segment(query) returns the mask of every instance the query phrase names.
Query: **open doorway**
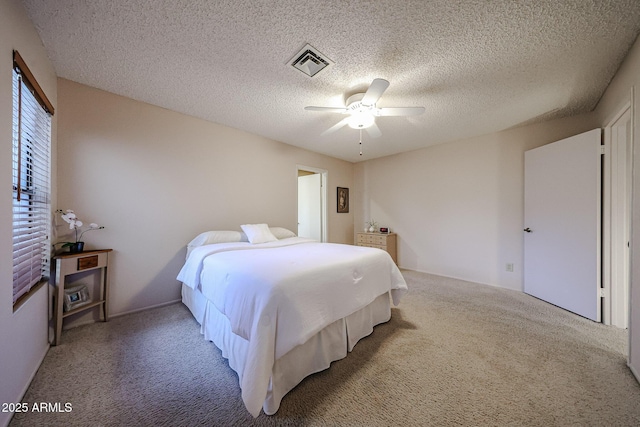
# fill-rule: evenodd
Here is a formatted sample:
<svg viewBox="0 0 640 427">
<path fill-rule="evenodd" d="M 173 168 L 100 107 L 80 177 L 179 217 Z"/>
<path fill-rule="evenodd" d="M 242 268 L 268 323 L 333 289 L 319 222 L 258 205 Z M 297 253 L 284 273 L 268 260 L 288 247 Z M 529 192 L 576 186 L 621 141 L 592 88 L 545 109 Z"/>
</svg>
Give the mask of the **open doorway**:
<svg viewBox="0 0 640 427">
<path fill-rule="evenodd" d="M 326 219 L 327 215 L 326 206 L 326 189 L 327 171 L 322 169 L 298 165 L 297 167 L 298 193 L 298 236 L 305 237 L 324 242 L 326 241 Z"/>
</svg>

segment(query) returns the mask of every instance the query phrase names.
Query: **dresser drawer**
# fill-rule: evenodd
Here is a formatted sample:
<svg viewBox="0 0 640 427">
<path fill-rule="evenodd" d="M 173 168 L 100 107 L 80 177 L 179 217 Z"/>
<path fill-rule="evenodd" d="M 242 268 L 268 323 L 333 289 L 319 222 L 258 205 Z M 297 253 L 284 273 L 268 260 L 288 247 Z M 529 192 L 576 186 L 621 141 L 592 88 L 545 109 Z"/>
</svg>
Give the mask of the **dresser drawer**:
<svg viewBox="0 0 640 427">
<path fill-rule="evenodd" d="M 393 260 L 397 263 L 396 252 L 396 234 L 394 233 L 385 234 L 375 233 L 356 233 L 356 240 L 355 244 L 359 246 L 377 248 L 385 251 L 389 253 Z"/>
<path fill-rule="evenodd" d="M 381 249 L 386 251 L 387 250 L 387 246 L 385 245 L 378 245 L 367 243 L 360 243 L 356 246 L 369 247 Z"/>
<path fill-rule="evenodd" d="M 357 243 L 362 244 L 377 245 L 382 246 L 386 246 L 387 236 L 385 235 L 368 234 L 362 233 L 358 233 L 357 238 Z"/>
</svg>

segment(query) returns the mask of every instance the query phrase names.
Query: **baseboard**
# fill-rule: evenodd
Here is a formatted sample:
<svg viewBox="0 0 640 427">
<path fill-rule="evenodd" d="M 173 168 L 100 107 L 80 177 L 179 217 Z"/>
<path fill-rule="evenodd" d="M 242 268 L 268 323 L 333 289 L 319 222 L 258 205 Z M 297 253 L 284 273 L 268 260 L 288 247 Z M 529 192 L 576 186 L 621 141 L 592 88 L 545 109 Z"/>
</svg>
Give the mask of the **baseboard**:
<svg viewBox="0 0 640 427">
<path fill-rule="evenodd" d="M 517 289 L 506 287 L 500 286 L 496 284 L 481 282 L 461 277 L 444 275 L 440 273 L 435 273 L 433 272 L 420 270 L 398 266 L 399 269 L 404 270 L 413 271 L 415 272 L 428 274 L 430 275 L 453 279 L 461 281 L 466 282 L 483 285 L 505 290 L 518 292 L 519 293 L 523 293 L 523 289 Z"/>
<path fill-rule="evenodd" d="M 631 364 L 627 363 L 627 365 L 637 381 L 640 383 L 640 376 L 639 374 L 634 368 Z"/>
<path fill-rule="evenodd" d="M 181 299 L 177 299 L 171 301 L 155 305 L 137 309 L 124 312 L 116 314 L 111 314 L 110 313 L 109 318 L 114 318 L 127 315 L 136 313 L 149 310 L 166 306 L 174 304 L 182 301 Z"/>
</svg>

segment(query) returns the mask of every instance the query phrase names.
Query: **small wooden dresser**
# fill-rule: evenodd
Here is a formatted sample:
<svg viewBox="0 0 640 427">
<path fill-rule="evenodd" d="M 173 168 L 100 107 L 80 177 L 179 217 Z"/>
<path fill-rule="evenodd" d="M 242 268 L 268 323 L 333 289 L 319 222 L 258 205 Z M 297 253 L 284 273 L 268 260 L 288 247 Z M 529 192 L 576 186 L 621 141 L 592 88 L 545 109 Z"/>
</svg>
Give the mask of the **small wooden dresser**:
<svg viewBox="0 0 640 427">
<path fill-rule="evenodd" d="M 361 246 L 378 248 L 384 250 L 389 253 L 394 262 L 397 264 L 397 233 L 357 232 L 356 241 L 356 246 Z"/>
</svg>

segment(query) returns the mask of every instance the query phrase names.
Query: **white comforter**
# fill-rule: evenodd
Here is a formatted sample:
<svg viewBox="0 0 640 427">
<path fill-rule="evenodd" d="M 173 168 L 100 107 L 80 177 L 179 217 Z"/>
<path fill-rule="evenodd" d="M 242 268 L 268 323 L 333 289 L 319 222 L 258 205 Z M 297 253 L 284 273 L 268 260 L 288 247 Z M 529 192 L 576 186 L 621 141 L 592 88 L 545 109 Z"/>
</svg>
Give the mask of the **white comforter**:
<svg viewBox="0 0 640 427">
<path fill-rule="evenodd" d="M 267 393 L 274 361 L 307 340 L 326 326 L 361 309 L 389 290 L 396 306 L 407 289 L 406 282 L 388 253 L 378 249 L 339 244 L 320 243 L 307 239 L 295 237 L 263 244 L 252 244 L 245 242 L 205 245 L 192 250 L 178 277 L 186 285 L 201 291 L 230 322 L 233 332 L 249 341 L 249 352 L 240 382 L 244 404 L 254 417 L 259 414 Z"/>
</svg>

